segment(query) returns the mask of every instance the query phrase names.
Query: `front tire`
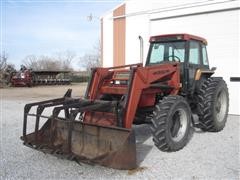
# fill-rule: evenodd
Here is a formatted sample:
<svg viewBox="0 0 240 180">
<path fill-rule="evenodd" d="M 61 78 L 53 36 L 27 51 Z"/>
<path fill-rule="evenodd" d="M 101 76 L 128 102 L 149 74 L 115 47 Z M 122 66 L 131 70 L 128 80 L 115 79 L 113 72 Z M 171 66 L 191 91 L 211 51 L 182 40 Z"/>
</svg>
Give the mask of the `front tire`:
<svg viewBox="0 0 240 180">
<path fill-rule="evenodd" d="M 228 89 L 226 84 L 224 80 L 220 77 L 210 77 L 202 84 L 198 97 L 199 102 L 198 103 L 198 110 L 199 120 L 201 124 L 200 128 L 204 131 L 208 131 L 215 132 L 221 131 L 225 126 L 225 125 L 227 118 L 229 106 L 229 98 Z"/>
<path fill-rule="evenodd" d="M 187 101 L 183 97 L 175 95 L 165 96 L 157 105 L 153 113 L 152 125 L 151 129 L 154 143 L 159 150 L 163 151 L 176 151 L 182 149 L 188 142 L 190 138 L 191 131 L 191 111 Z"/>
</svg>

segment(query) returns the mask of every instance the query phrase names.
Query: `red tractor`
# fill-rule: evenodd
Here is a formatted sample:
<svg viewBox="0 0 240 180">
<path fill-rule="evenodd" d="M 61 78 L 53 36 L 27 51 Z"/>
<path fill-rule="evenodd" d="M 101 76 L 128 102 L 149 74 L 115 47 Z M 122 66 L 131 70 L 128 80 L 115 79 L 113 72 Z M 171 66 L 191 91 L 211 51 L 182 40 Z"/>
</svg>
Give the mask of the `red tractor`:
<svg viewBox="0 0 240 180">
<path fill-rule="evenodd" d="M 207 53 L 206 49 L 207 41 L 199 37 L 187 34 L 173 34 L 156 36 L 150 38 L 150 47 L 145 67 L 141 64 L 137 64 L 108 68 L 96 68 L 92 70 L 92 75 L 86 91 L 85 97 L 79 99 L 71 98 L 71 90 L 68 91 L 63 98 L 27 104 L 24 110 L 23 140 L 25 145 L 38 150 L 54 154 L 58 156 L 85 162 L 91 162 L 118 169 L 132 169 L 136 167 L 136 148 L 133 124 L 151 123 L 151 127 L 154 144 L 162 151 L 177 151 L 184 147 L 188 142 L 191 128 L 195 125 L 205 131 L 217 132 L 223 129 L 225 125 L 228 113 L 229 99 L 227 85 L 221 77 L 212 77 L 216 68 L 209 69 Z M 35 116 L 36 123 L 32 133 L 27 134 L 27 124 L 29 116 Z M 43 115 L 43 111 L 50 107 L 54 109 L 50 116 Z M 47 117 L 45 124 L 40 128 L 39 121 Z M 36 114 L 31 113 L 31 108 L 37 106 Z M 198 121 L 193 119 L 193 114 L 198 115 Z"/>
<path fill-rule="evenodd" d="M 15 73 L 15 75 L 11 77 L 11 82 L 12 86 L 16 87 L 17 86 L 26 86 L 31 87 L 33 84 L 33 78 L 32 71 L 29 69 L 23 68 L 22 67 L 20 71 Z"/>
</svg>

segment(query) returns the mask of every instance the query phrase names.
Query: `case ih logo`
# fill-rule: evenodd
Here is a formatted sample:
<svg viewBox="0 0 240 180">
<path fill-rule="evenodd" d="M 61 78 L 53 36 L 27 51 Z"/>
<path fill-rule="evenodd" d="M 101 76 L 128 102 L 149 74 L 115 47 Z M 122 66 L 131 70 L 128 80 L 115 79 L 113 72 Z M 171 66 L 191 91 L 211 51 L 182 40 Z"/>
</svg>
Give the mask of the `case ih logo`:
<svg viewBox="0 0 240 180">
<path fill-rule="evenodd" d="M 170 70 L 159 70 L 161 71 L 157 71 L 152 74 L 154 75 L 165 74 L 170 72 Z"/>
</svg>

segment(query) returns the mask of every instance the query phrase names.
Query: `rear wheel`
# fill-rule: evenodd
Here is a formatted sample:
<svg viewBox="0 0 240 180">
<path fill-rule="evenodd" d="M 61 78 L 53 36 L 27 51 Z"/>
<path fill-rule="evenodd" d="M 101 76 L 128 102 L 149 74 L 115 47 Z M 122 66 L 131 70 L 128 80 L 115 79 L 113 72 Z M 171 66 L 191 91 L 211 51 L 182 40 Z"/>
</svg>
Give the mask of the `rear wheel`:
<svg viewBox="0 0 240 180">
<path fill-rule="evenodd" d="M 171 96 L 164 97 L 156 106 L 156 108 L 153 113 L 152 125 L 151 130 L 152 130 L 153 140 L 155 144 L 160 150 L 165 151 L 176 151 L 183 148 L 187 143 L 189 141 L 191 132 L 190 133 L 191 125 L 191 111 L 189 106 L 187 102 L 183 97 L 170 95 Z"/>
<path fill-rule="evenodd" d="M 202 85 L 200 89 L 200 92 L 198 96 L 198 110 L 199 120 L 201 124 L 200 128 L 204 131 L 209 131 L 216 132 L 220 131 L 225 127 L 225 123 L 226 123 L 229 106 L 229 96 L 227 86 L 224 80 L 220 77 L 211 77 L 206 80 Z"/>
</svg>

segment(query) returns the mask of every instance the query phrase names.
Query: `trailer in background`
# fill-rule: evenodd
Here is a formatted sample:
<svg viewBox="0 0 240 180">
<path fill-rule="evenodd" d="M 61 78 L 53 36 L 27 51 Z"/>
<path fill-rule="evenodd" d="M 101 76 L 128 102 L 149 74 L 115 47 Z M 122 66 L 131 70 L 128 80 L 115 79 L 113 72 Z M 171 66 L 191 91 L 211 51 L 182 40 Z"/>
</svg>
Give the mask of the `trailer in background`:
<svg viewBox="0 0 240 180">
<path fill-rule="evenodd" d="M 64 85 L 71 84 L 71 71 L 56 70 L 52 71 L 44 70 L 40 70 L 38 71 L 32 71 L 33 77 L 33 84 L 36 85 Z"/>
<path fill-rule="evenodd" d="M 22 69 L 14 75 L 11 79 L 12 86 L 27 86 L 29 87 L 39 85 L 66 85 L 71 84 L 71 71 L 57 70 L 34 70 L 28 69 L 24 68 L 26 69 Z"/>
</svg>

